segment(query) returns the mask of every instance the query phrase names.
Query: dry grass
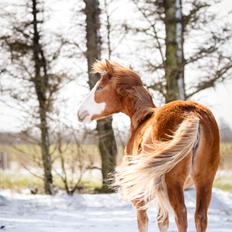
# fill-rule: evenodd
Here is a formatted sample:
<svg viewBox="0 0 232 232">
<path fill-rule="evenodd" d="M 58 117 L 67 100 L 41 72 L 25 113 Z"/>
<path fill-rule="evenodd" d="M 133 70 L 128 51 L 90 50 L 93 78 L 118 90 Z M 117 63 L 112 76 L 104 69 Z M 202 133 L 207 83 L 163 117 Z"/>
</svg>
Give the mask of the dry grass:
<svg viewBox="0 0 232 232">
<path fill-rule="evenodd" d="M 43 186 L 42 180 L 31 175 L 19 174 L 18 170 L 14 169 L 14 165 L 11 172 L 0 171 L 0 188 L 6 188 L 18 190 L 27 188 L 31 189 L 36 187 L 42 190 Z M 32 166 L 36 164 L 31 160 L 35 159 L 39 161 L 40 159 L 40 151 L 39 147 L 33 144 L 19 144 L 15 146 L 4 145 L 0 145 L 0 152 L 5 152 L 10 154 L 10 161 L 19 166 L 22 164 L 28 166 Z M 232 168 L 232 143 L 225 143 L 221 145 L 221 153 L 222 157 L 221 162 L 220 169 L 223 170 L 223 174 L 218 175 L 215 181 L 214 186 L 222 189 L 232 191 L 232 176 L 231 172 Z M 82 160 L 91 161 L 95 165 L 100 166 L 101 161 L 99 153 L 96 145 L 81 145 L 81 151 L 82 149 L 81 158 Z M 87 180 L 83 180 L 81 184 L 91 188 L 100 186 L 99 180 L 94 181 L 85 179 Z M 69 145 L 69 148 L 65 152 L 65 157 L 70 161 L 74 154 L 76 147 L 73 143 L 73 145 Z M 59 188 L 63 188 L 63 184 L 61 182 L 59 178 L 55 177 L 55 183 Z M 50 150 L 54 150 L 53 157 L 56 163 L 55 157 L 59 156 L 55 150 L 55 148 L 53 144 Z M 120 146 L 118 160 L 120 160 L 124 149 Z"/>
<path fill-rule="evenodd" d="M 221 161 L 220 168 L 223 169 L 228 169 L 232 170 L 232 143 L 222 143 L 221 146 Z"/>
<path fill-rule="evenodd" d="M 19 175 L 16 173 L 0 171 L 0 189 L 11 189 L 15 191 L 19 191 L 24 189 L 31 190 L 35 189 L 36 188 L 38 189 L 38 193 L 43 193 L 43 183 L 42 179 L 36 177 L 31 175 Z M 90 180 L 82 179 L 82 180 L 79 184 L 79 189 L 82 189 L 82 191 L 88 192 L 92 190 L 93 189 L 102 187 L 101 186 L 101 182 L 100 184 L 99 180 L 94 181 Z M 64 190 L 64 186 L 62 181 L 56 176 L 54 176 L 54 184 L 58 190 L 59 189 Z"/>
</svg>

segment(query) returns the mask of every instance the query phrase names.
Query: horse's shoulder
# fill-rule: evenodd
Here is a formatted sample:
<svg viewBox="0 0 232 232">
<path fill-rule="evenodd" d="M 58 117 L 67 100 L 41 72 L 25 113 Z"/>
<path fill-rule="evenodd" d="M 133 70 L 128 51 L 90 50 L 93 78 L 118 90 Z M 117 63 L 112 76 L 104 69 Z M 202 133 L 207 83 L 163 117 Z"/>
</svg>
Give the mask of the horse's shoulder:
<svg viewBox="0 0 232 232">
<path fill-rule="evenodd" d="M 141 144 L 146 143 L 151 139 L 152 130 L 154 123 L 153 124 L 154 116 L 152 116 L 149 118 L 140 125 L 137 129 L 137 130 L 132 133 L 125 149 L 125 154 L 137 154 L 141 146 Z"/>
</svg>

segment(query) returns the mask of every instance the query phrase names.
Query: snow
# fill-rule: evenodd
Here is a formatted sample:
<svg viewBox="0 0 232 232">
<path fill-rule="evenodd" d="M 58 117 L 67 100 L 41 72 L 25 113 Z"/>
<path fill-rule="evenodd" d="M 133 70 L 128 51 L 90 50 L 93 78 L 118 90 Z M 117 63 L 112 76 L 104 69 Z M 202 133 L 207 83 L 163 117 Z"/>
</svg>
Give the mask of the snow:
<svg viewBox="0 0 232 232">
<path fill-rule="evenodd" d="M 5 190 L 0 190 L 0 231 L 13 232 L 27 232 L 31 231 L 36 232 L 114 232 L 122 232 L 137 231 L 135 214 L 135 210 L 126 202 L 120 200 L 117 194 L 91 194 L 76 195 L 72 197 L 68 196 L 63 193 L 55 196 L 21 194 L 15 193 Z M 232 193 L 226 192 L 217 189 L 213 189 L 213 196 L 208 215 L 208 232 L 232 232 Z M 195 231 L 194 222 L 195 194 L 194 190 L 190 190 L 185 193 L 185 198 L 188 209 L 188 218 L 189 224 L 188 231 Z M 158 231 L 155 220 L 157 209 L 149 209 L 149 231 Z M 176 231 L 173 215 L 170 219 L 170 227 L 169 231 Z"/>
</svg>

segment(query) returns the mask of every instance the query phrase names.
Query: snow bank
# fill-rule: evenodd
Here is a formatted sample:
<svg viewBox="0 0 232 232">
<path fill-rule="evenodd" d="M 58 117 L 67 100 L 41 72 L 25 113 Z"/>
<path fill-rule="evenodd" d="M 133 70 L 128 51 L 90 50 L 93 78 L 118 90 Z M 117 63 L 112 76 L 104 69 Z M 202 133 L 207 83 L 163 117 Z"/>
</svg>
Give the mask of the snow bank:
<svg viewBox="0 0 232 232">
<path fill-rule="evenodd" d="M 134 209 L 127 203 L 120 200 L 116 194 L 76 195 L 72 197 L 62 194 L 57 195 L 53 197 L 41 195 L 35 195 L 19 194 L 4 190 L 0 191 L 0 232 L 3 225 L 3 231 L 10 232 L 72 232 L 122 232 L 137 231 L 135 213 Z M 209 221 L 208 232 L 232 232 L 232 194 L 214 188 L 213 197 L 209 211 Z M 189 227 L 188 231 L 195 231 L 194 220 L 195 196 L 194 190 L 190 190 L 185 193 L 185 198 L 188 209 L 188 215 Z M 155 220 L 157 211 L 154 209 L 149 209 L 149 231 L 158 231 Z M 176 229 L 173 217 L 172 216 L 169 231 L 176 231 Z"/>
</svg>

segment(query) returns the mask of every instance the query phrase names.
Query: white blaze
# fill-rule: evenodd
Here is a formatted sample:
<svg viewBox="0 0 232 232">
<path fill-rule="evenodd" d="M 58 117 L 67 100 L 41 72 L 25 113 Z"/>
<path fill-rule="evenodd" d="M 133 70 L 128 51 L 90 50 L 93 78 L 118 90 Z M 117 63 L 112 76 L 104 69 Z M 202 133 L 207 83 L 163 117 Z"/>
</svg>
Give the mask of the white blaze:
<svg viewBox="0 0 232 232">
<path fill-rule="evenodd" d="M 96 83 L 96 84 L 89 94 L 84 100 L 82 104 L 80 106 L 78 112 L 78 116 L 80 120 L 86 122 L 90 122 L 93 115 L 95 115 L 99 114 L 103 112 L 105 108 L 105 102 L 99 103 L 98 104 L 95 100 L 95 93 L 97 88 L 99 84 L 99 82 Z"/>
</svg>

